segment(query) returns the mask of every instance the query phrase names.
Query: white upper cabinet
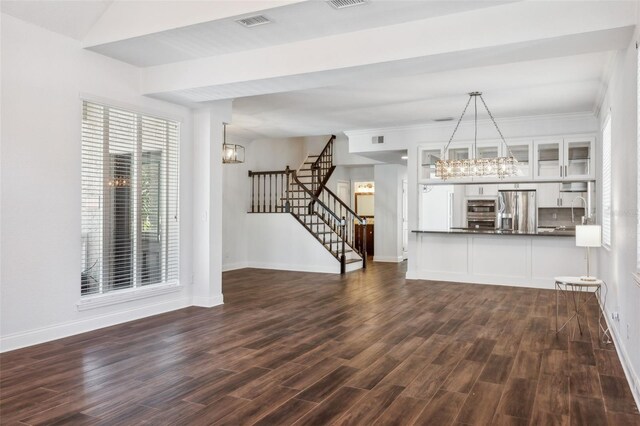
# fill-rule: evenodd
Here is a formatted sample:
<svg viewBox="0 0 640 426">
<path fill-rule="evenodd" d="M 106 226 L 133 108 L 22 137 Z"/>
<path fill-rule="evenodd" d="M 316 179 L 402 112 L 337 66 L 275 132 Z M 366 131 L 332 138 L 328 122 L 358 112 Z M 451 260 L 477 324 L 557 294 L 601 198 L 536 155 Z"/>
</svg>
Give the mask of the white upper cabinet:
<svg viewBox="0 0 640 426">
<path fill-rule="evenodd" d="M 564 177 L 570 179 L 595 178 L 595 162 L 594 153 L 595 139 L 592 137 L 572 138 L 564 138 Z"/>
<path fill-rule="evenodd" d="M 507 182 L 532 181 L 595 180 L 595 140 L 594 136 L 553 137 L 538 138 L 533 140 L 527 139 L 508 140 L 508 149 L 501 140 L 490 140 L 480 141 L 475 144 L 471 142 L 453 142 L 446 153 L 442 153 L 445 143 L 423 145 L 419 149 L 419 182 L 424 183 L 442 182 L 435 175 L 435 162 L 441 158 L 453 160 L 463 160 L 475 158 L 489 158 L 514 156 L 517 160 L 518 175 L 502 179 Z M 455 182 L 492 182 L 501 181 L 495 176 L 486 177 L 455 179 Z"/>
<path fill-rule="evenodd" d="M 531 180 L 533 175 L 532 166 L 533 150 L 532 145 L 532 141 L 518 141 L 513 143 L 509 143 L 509 148 L 503 147 L 502 156 L 509 157 L 511 152 L 518 162 L 517 164 L 518 174 L 515 178 L 508 178 L 511 180 Z"/>
<path fill-rule="evenodd" d="M 534 178 L 537 180 L 562 180 L 591 179 L 595 178 L 595 162 L 594 153 L 595 139 L 591 135 L 586 137 L 573 137 L 554 139 L 540 139 L 534 141 Z"/>
<path fill-rule="evenodd" d="M 418 151 L 419 165 L 419 180 L 422 182 L 442 181 L 438 177 L 437 179 L 435 174 L 436 168 L 436 162 L 442 158 L 442 148 L 438 147 L 420 147 Z"/>
<path fill-rule="evenodd" d="M 542 139 L 534 140 L 533 146 L 534 150 L 534 178 L 542 180 L 560 180 L 563 176 L 563 157 L 564 153 L 563 146 L 563 140 L 561 139 Z"/>
</svg>

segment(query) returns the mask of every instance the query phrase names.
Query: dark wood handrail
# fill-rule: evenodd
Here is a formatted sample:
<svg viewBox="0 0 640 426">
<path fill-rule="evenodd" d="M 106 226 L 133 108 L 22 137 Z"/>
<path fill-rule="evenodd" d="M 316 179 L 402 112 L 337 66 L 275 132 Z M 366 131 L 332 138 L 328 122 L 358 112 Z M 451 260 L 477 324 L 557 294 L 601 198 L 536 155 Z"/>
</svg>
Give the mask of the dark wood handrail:
<svg viewBox="0 0 640 426">
<path fill-rule="evenodd" d="M 291 170 L 281 170 L 277 171 L 248 171 L 249 178 L 250 177 L 256 175 L 282 174 L 291 173 Z"/>
<path fill-rule="evenodd" d="M 330 195 L 336 199 L 341 206 L 345 208 L 346 211 L 354 216 L 356 220 L 362 224 L 364 224 L 365 220 L 361 217 L 354 211 L 342 200 L 334 193 L 327 187 L 326 186 L 322 188 L 324 189 L 323 190 L 327 191 Z"/>
<path fill-rule="evenodd" d="M 337 215 L 312 192 L 314 191 L 309 190 L 303 183 L 299 181 L 296 171 L 292 171 L 294 181 L 302 188 L 305 193 L 309 195 L 312 200 L 312 203 L 316 203 L 320 206 L 325 210 L 339 222 L 341 222 L 343 218 L 342 218 Z"/>
<path fill-rule="evenodd" d="M 332 134 L 329 140 L 325 145 L 325 146 L 320 154 L 312 166 L 313 168 L 317 168 L 323 155 L 327 152 L 330 147 L 331 143 L 335 140 L 336 136 Z"/>
</svg>

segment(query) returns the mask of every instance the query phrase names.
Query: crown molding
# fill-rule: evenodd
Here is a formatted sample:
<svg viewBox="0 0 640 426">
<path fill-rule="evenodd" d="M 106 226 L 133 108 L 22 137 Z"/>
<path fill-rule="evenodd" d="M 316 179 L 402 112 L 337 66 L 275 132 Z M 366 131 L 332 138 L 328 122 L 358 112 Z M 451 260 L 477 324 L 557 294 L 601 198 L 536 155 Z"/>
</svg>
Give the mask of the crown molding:
<svg viewBox="0 0 640 426">
<path fill-rule="evenodd" d="M 343 132 L 349 137 L 373 134 L 378 135 L 384 134 L 389 132 L 406 131 L 426 130 L 433 129 L 451 128 L 455 126 L 456 120 L 445 123 L 428 123 L 412 125 L 377 128 L 359 129 L 347 130 Z M 548 114 L 500 118 L 495 120 L 500 124 L 502 123 L 523 122 L 532 122 L 549 119 L 579 119 L 596 117 L 593 111 L 585 111 L 581 112 Z M 480 119 L 477 124 L 483 125 L 492 123 L 491 119 Z M 461 126 L 473 124 L 473 120 L 465 120 L 461 122 Z"/>
</svg>

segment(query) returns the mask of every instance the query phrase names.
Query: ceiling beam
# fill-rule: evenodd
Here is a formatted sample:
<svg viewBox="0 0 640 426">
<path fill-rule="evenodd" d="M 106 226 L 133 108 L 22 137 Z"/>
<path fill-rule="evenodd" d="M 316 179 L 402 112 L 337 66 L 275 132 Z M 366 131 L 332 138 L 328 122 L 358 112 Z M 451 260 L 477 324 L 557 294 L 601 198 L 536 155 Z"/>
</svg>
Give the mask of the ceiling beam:
<svg viewBox="0 0 640 426">
<path fill-rule="evenodd" d="M 109 7 L 86 35 L 82 42 L 83 46 L 87 48 L 104 44 L 188 26 L 237 16 L 253 14 L 268 9 L 299 3 L 304 0 L 253 0 L 179 1 L 124 1 L 116 0 Z"/>
<path fill-rule="evenodd" d="M 152 67 L 143 69 L 143 93 L 176 101 L 192 98 L 196 91 L 203 101 L 303 89 L 338 83 L 378 68 L 386 72 L 394 70 L 394 64 L 402 64 L 406 70 L 406 61 L 433 66 L 444 61 L 452 67 L 460 67 L 462 61 L 472 58 L 478 60 L 469 66 L 477 66 L 478 62 L 501 63 L 508 61 L 536 59 L 620 48 L 630 37 L 635 21 L 635 3 L 631 2 L 520 2 L 457 14 L 393 25 L 264 48 Z"/>
</svg>

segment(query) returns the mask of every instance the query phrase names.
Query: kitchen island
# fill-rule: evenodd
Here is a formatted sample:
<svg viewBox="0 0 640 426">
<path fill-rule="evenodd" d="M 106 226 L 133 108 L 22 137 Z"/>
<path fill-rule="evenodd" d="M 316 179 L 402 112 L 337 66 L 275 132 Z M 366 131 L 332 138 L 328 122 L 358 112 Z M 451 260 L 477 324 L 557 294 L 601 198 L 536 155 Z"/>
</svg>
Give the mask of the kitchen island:
<svg viewBox="0 0 640 426">
<path fill-rule="evenodd" d="M 586 252 L 583 248 L 575 246 L 574 231 L 566 231 L 523 233 L 494 230 L 459 229 L 447 230 L 413 230 L 410 240 L 410 249 L 416 254 L 410 257 L 406 278 L 411 279 L 505 285 L 554 289 L 554 276 L 583 275 L 586 271 Z M 595 257 L 596 253 L 592 253 L 592 265 L 597 264 Z"/>
</svg>

